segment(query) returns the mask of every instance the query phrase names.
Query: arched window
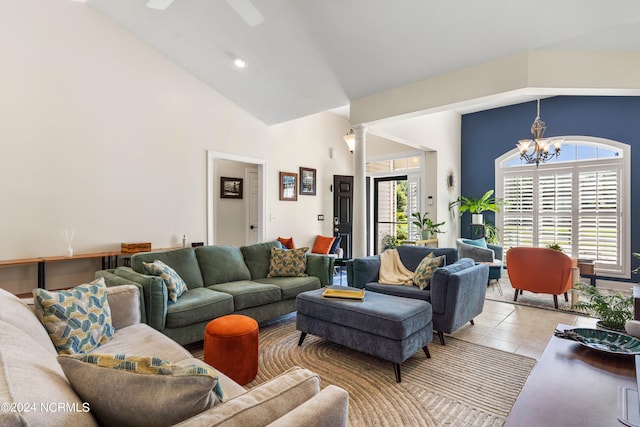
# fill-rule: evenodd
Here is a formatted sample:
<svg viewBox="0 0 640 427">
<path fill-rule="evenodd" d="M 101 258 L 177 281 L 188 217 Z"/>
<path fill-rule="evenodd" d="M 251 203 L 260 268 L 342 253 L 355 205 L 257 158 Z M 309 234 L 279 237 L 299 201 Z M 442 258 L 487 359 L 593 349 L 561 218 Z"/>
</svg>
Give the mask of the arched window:
<svg viewBox="0 0 640 427">
<path fill-rule="evenodd" d="M 613 140 L 582 136 L 566 136 L 559 157 L 536 168 L 535 164 L 521 164 L 519 152 L 517 148 L 496 159 L 496 195 L 504 199 L 505 206 L 496 218 L 505 250 L 515 246 L 545 247 L 550 244 L 559 244 L 566 254 L 574 258 L 595 260 L 597 275 L 630 278 L 630 261 L 629 257 L 630 237 L 630 146 Z"/>
</svg>

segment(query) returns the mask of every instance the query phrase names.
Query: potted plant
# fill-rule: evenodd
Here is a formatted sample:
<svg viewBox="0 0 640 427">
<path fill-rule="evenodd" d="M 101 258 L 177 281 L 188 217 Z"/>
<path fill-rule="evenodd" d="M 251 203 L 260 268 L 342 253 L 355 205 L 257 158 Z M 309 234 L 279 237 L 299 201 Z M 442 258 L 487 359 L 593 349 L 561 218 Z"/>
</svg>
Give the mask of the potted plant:
<svg viewBox="0 0 640 427">
<path fill-rule="evenodd" d="M 389 249 L 393 249 L 399 246 L 399 240 L 395 237 L 389 234 L 388 234 L 383 237 L 382 242 L 384 250 Z"/>
<path fill-rule="evenodd" d="M 561 252 L 563 252 L 563 250 L 561 246 L 557 243 L 555 242 L 553 243 L 548 243 L 546 246 L 547 248 Z"/>
<path fill-rule="evenodd" d="M 450 209 L 457 205 L 461 214 L 468 211 L 472 214 L 472 224 L 483 224 L 483 212 L 487 211 L 494 212 L 500 212 L 500 208 L 503 204 L 503 200 L 493 197 L 494 190 L 488 190 L 482 197 L 478 198 L 467 197 L 462 195 L 458 197 L 458 199 L 450 203 L 449 207 Z"/>
<path fill-rule="evenodd" d="M 493 224 L 489 222 L 485 222 L 484 225 L 484 230 L 486 242 L 490 244 L 499 245 L 500 241 L 499 240 L 499 229 Z"/>
<path fill-rule="evenodd" d="M 625 325 L 627 321 L 633 318 L 633 295 L 624 295 L 619 292 L 605 294 L 598 288 L 589 284 L 579 282 L 573 286 L 579 293 L 588 297 L 589 301 L 580 301 L 574 305 L 575 308 L 587 310 L 591 314 L 600 319 L 597 323 L 598 327 L 615 331 L 625 333 Z"/>
<path fill-rule="evenodd" d="M 442 233 L 440 227 L 445 224 L 445 222 L 435 223 L 428 215 L 428 211 L 423 214 L 419 212 L 415 212 L 410 215 L 416 219 L 411 223 L 420 228 L 422 238 L 426 240 L 430 239 L 432 234 Z"/>
</svg>

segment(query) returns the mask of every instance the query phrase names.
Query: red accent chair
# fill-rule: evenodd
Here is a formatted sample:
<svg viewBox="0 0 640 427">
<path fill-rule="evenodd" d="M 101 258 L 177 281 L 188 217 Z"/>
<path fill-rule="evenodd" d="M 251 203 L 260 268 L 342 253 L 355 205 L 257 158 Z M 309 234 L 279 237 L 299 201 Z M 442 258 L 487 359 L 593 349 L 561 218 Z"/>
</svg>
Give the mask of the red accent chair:
<svg viewBox="0 0 640 427">
<path fill-rule="evenodd" d="M 512 286 L 515 290 L 514 301 L 516 301 L 519 294 L 526 290 L 536 293 L 552 294 L 554 299 L 554 307 L 558 309 L 558 295 L 563 294 L 568 302 L 568 291 L 573 287 L 572 268 L 578 265 L 576 261 L 563 253 L 552 249 L 531 247 L 515 247 L 507 250 L 506 257 L 507 270 Z"/>
</svg>

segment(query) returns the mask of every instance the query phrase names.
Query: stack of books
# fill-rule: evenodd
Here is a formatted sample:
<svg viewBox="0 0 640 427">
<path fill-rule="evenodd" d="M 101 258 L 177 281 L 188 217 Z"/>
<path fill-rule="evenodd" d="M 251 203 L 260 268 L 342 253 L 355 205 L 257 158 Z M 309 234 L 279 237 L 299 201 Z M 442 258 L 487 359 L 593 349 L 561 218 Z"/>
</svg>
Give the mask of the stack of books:
<svg viewBox="0 0 640 427">
<path fill-rule="evenodd" d="M 348 288 L 343 288 L 345 289 L 327 288 L 323 291 L 322 296 L 323 298 L 332 299 L 337 299 L 357 301 L 364 301 L 365 292 L 364 289 Z"/>
</svg>

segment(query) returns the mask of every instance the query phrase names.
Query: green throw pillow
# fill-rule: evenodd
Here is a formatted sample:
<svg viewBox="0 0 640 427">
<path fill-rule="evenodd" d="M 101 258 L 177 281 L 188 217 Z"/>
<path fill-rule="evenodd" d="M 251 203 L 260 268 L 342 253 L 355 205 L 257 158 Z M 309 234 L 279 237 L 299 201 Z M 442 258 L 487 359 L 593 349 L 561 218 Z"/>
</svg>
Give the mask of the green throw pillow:
<svg viewBox="0 0 640 427">
<path fill-rule="evenodd" d="M 59 356 L 58 361 L 71 385 L 83 401 L 90 403 L 91 411 L 102 425 L 129 425 L 146 426 L 173 425 L 204 411 L 218 403 L 227 400 L 215 370 L 200 360 L 192 358 L 173 363 L 156 357 L 128 356 L 121 354 L 93 354 Z"/>
<path fill-rule="evenodd" d="M 309 247 L 287 250 L 272 247 L 271 251 L 269 272 L 267 277 L 298 277 L 307 276 L 306 271 L 306 253 Z"/>
<path fill-rule="evenodd" d="M 161 277 L 163 280 L 168 292 L 168 298 L 170 302 L 176 302 L 178 297 L 188 290 L 187 286 L 183 279 L 179 276 L 175 270 L 160 260 L 154 260 L 154 263 L 149 263 L 143 262 L 144 268 L 149 274 Z"/>
<path fill-rule="evenodd" d="M 102 277 L 87 284 L 83 284 L 66 291 L 48 291 L 44 289 L 34 289 L 33 294 L 36 313 L 46 330 L 59 354 L 65 354 L 86 353 L 107 342 L 111 339 L 115 331 L 111 319 L 111 313 L 107 297 L 107 287 Z"/>
<path fill-rule="evenodd" d="M 420 263 L 416 269 L 414 273 L 413 283 L 417 286 L 422 290 L 429 289 L 430 284 L 430 280 L 432 276 L 434 270 L 442 265 L 444 261 L 445 256 L 434 257 L 433 253 L 428 254 Z"/>
</svg>

